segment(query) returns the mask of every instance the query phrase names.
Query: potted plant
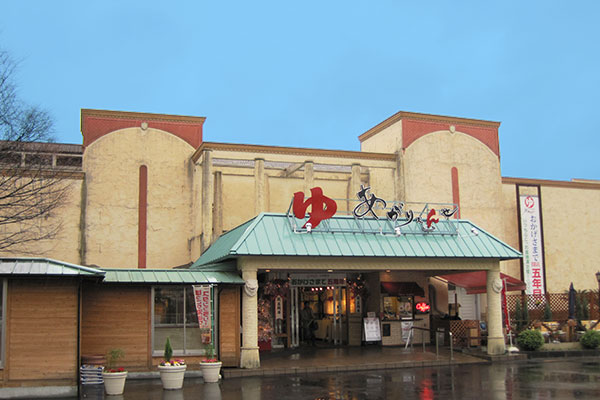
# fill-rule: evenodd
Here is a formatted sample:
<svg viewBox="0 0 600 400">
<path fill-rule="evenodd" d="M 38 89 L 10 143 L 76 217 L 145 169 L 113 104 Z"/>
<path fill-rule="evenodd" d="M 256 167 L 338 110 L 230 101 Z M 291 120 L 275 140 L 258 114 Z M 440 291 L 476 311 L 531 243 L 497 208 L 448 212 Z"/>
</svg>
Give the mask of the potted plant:
<svg viewBox="0 0 600 400">
<path fill-rule="evenodd" d="M 163 385 L 163 389 L 170 390 L 181 389 L 183 385 L 184 377 L 187 366 L 184 360 L 180 359 L 172 359 L 173 352 L 170 340 L 167 336 L 164 353 L 164 358 L 160 363 L 158 367 L 161 379 Z"/>
<path fill-rule="evenodd" d="M 127 375 L 127 371 L 122 367 L 117 367 L 117 362 L 123 358 L 125 354 L 123 350 L 119 348 L 113 348 L 107 354 L 107 368 L 102 372 L 105 390 L 107 395 L 121 395 L 124 390 L 125 382 Z"/>
<path fill-rule="evenodd" d="M 206 383 L 215 383 L 219 381 L 222 362 L 217 359 L 215 355 L 211 332 L 202 334 L 202 341 L 204 345 L 205 351 L 205 359 L 201 361 L 200 366 L 202 373 L 203 378 Z"/>
</svg>

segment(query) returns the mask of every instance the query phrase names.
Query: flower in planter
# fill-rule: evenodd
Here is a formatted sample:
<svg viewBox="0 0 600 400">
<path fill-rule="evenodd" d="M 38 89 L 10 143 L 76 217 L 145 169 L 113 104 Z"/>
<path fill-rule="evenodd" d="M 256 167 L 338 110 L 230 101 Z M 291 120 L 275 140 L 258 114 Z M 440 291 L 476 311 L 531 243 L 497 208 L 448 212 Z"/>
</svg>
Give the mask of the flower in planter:
<svg viewBox="0 0 600 400">
<path fill-rule="evenodd" d="M 185 360 L 181 359 L 175 359 L 177 360 L 165 361 L 167 360 L 162 360 L 160 363 L 161 366 L 181 366 L 186 365 Z"/>
</svg>

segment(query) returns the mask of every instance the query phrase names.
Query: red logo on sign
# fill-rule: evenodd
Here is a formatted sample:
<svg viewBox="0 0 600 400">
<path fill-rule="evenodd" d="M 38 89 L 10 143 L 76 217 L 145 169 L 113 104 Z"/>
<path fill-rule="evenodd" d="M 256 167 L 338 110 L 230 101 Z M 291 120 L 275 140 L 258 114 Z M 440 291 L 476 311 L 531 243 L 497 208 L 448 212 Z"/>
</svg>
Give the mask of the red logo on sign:
<svg viewBox="0 0 600 400">
<path fill-rule="evenodd" d="M 323 195 L 322 187 L 315 187 L 310 190 L 312 196 L 304 201 L 304 192 L 298 192 L 294 193 L 293 206 L 293 211 L 296 218 L 301 219 L 305 217 L 308 206 L 311 205 L 312 207 L 309 220 L 305 224 L 303 228 L 310 223 L 312 228 L 316 228 L 321 221 L 332 217 L 337 210 L 337 205 L 335 201 Z"/>
<path fill-rule="evenodd" d="M 535 201 L 534 201 L 533 197 L 529 196 L 527 196 L 524 201 L 524 205 L 528 208 L 533 208 L 534 206 Z"/>
<path fill-rule="evenodd" d="M 421 312 L 424 313 L 430 311 L 430 305 L 424 302 L 421 302 L 416 304 L 416 309 Z"/>
</svg>

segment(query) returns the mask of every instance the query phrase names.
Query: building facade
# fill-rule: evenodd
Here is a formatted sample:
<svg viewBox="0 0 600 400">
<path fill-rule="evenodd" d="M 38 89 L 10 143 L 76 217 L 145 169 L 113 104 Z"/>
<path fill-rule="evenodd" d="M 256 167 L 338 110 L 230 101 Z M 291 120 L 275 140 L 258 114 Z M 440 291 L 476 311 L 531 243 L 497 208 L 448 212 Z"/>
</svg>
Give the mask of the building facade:
<svg viewBox="0 0 600 400">
<path fill-rule="evenodd" d="M 498 122 L 403 112 L 399 112 L 359 136 L 361 152 L 212 142 L 203 140 L 203 118 L 100 110 L 81 110 L 82 146 L 49 144 L 43 149 L 54 165 L 62 165 L 68 189 L 64 204 L 48 218 L 60 222 L 61 229 L 55 237 L 11 249 L 4 257 L 30 256 L 47 257 L 76 265 L 104 270 L 141 271 L 189 266 L 201 259 L 220 237 L 265 213 L 284 213 L 290 209 L 294 193 L 303 192 L 307 198 L 316 186 L 336 202 L 339 215 L 350 215 L 356 204 L 357 193 L 366 186 L 378 199 L 433 208 L 440 204 L 457 206 L 457 217 L 524 254 L 523 260 L 519 256 L 450 260 L 446 257 L 380 259 L 321 258 L 311 253 L 302 258 L 221 257 L 220 261 L 237 260 L 233 267 L 246 283 L 256 280 L 262 290 L 271 283 L 311 273 L 343 272 L 347 282 L 366 277 L 371 295 L 357 311 L 347 284 L 329 290 L 335 300 L 317 303 L 322 307 L 346 307 L 344 324 L 337 326 L 344 343 L 356 342 L 356 330 L 350 326 L 369 312 L 383 313 L 385 296 L 399 299 L 402 294 L 382 284 L 416 282 L 416 287 L 402 286 L 413 302 L 420 298 L 430 301 L 439 313 L 452 309 L 445 281 L 435 277 L 459 271 L 487 271 L 486 285 L 489 289 L 501 273 L 527 282 L 529 291 L 540 293 L 566 291 L 571 281 L 579 289 L 595 289 L 600 234 L 593 228 L 599 224 L 600 181 L 552 181 L 501 177 Z M 187 280 L 180 281 L 182 293 L 167 295 L 165 283 L 158 278 L 145 286 L 116 279 L 107 283 L 82 282 L 81 307 L 116 307 L 114 298 L 136 303 L 139 316 L 125 319 L 140 336 L 128 345 L 135 357 L 129 366 L 144 370 L 157 363 L 154 322 L 149 320 L 164 298 L 179 296 L 185 304 Z M 220 338 L 221 351 L 230 364 L 251 367 L 258 364 L 260 296 L 251 297 L 232 280 L 219 301 L 232 307 L 214 310 L 234 328 L 230 337 Z M 96 308 L 82 319 L 81 353 L 104 353 L 111 344 L 91 333 L 102 322 L 94 320 Z M 4 308 L 9 307 L 19 288 L 7 275 Z M 490 318 L 487 296 L 480 297 L 474 307 L 478 318 Z M 285 302 L 287 314 L 298 312 L 303 296 Z M 293 344 L 292 325 L 299 321 L 286 321 L 285 335 Z M 255 336 L 239 339 L 240 323 Z M 333 326 L 321 334 L 335 341 Z M 495 335 L 502 336 L 500 323 L 494 322 Z M 493 299 L 495 318 L 499 319 L 498 304 Z M 235 305 L 241 297 L 244 301 L 241 310 Z"/>
</svg>

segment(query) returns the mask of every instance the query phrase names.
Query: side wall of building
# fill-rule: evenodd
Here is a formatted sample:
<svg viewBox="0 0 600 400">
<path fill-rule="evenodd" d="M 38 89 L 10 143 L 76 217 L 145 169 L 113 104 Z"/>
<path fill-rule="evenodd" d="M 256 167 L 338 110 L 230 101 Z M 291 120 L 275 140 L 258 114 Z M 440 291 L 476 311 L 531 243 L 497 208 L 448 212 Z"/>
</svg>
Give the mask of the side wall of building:
<svg viewBox="0 0 600 400">
<path fill-rule="evenodd" d="M 16 386 L 47 385 L 57 381 L 64 385 L 76 385 L 78 364 L 77 355 L 78 325 L 78 284 L 75 280 L 41 279 L 10 279 L 8 283 L 6 325 L 4 378 L 2 384 L 6 386 Z"/>
<path fill-rule="evenodd" d="M 600 215 L 597 211 L 597 206 L 600 202 L 600 184 L 571 182 L 542 181 L 508 178 L 503 185 L 503 201 L 504 241 L 520 250 L 519 235 L 519 223 L 517 193 L 517 185 L 519 185 L 519 193 L 523 195 L 538 195 L 541 199 L 541 213 L 543 230 L 544 252 L 547 292 L 558 293 L 567 291 L 572 281 L 576 290 L 598 290 L 598 284 L 594 275 L 598 270 L 598 259 L 600 259 L 600 248 L 597 244 L 600 240 L 600 233 L 596 228 L 600 223 Z M 512 261 L 509 265 L 512 276 L 520 276 L 521 266 L 520 261 Z"/>
<path fill-rule="evenodd" d="M 81 355 L 106 355 L 110 349 L 119 348 L 124 351 L 125 357 L 120 365 L 130 370 L 147 370 L 152 366 L 151 347 L 151 291 L 149 287 L 114 286 L 100 284 L 88 284 L 83 287 L 82 295 L 81 330 Z"/>
<path fill-rule="evenodd" d="M 191 259 L 188 244 L 192 229 L 192 166 L 190 160 L 194 150 L 188 143 L 169 133 L 155 129 L 127 128 L 102 136 L 86 148 L 83 163 L 86 177 L 85 212 L 85 236 L 86 248 L 84 264 L 94 264 L 107 268 L 168 268 L 188 263 Z"/>
</svg>

